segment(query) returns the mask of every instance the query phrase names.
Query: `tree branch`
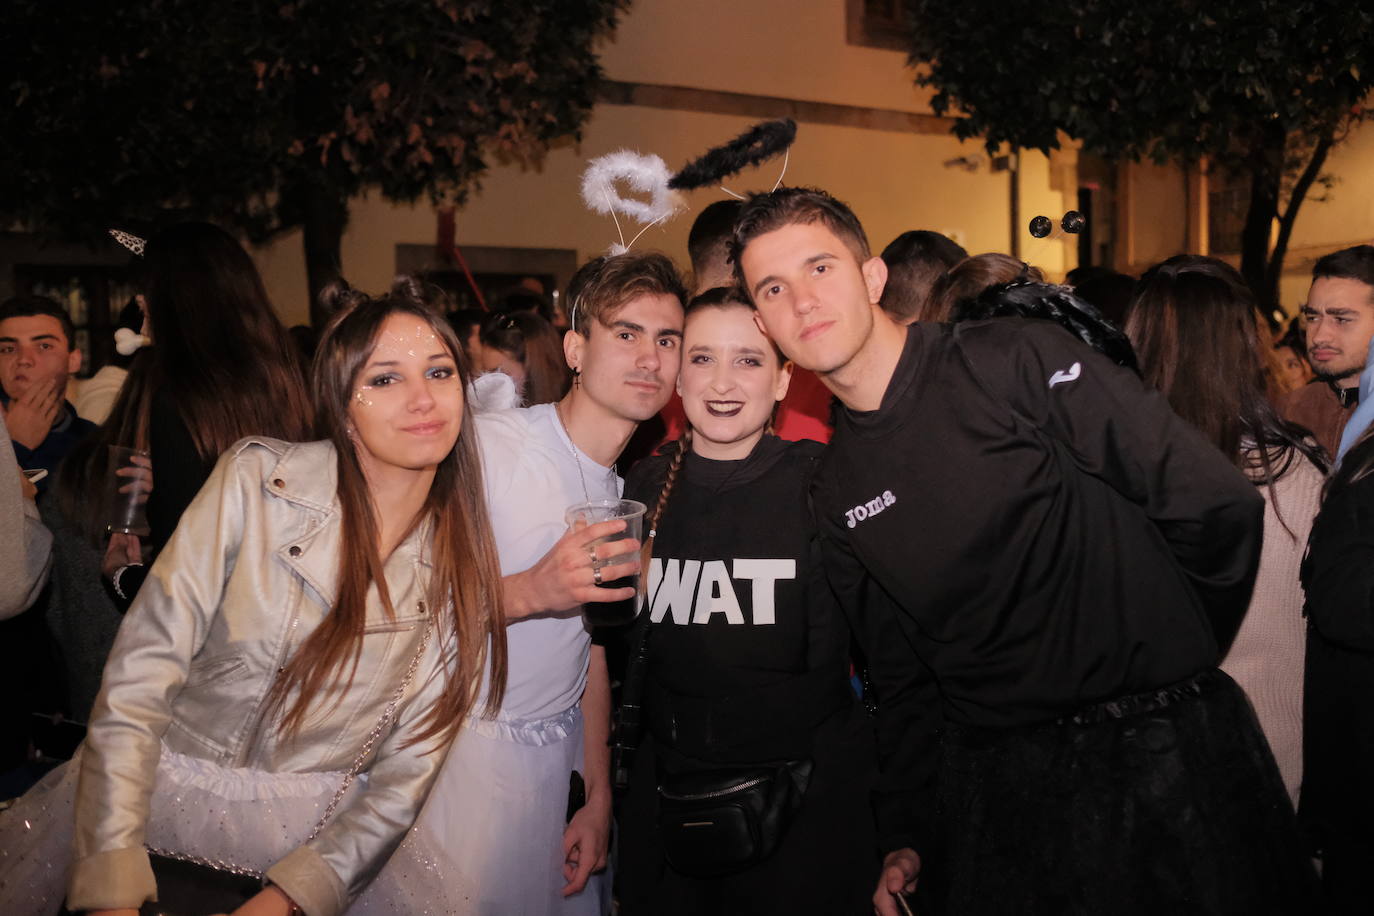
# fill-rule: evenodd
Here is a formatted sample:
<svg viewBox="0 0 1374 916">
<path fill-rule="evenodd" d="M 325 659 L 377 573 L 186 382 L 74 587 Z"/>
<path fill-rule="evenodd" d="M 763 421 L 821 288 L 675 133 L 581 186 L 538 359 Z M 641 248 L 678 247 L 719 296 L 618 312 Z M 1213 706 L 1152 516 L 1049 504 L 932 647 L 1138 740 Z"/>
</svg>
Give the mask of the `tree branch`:
<svg viewBox="0 0 1374 916">
<path fill-rule="evenodd" d="M 1277 291 L 1288 246 L 1298 213 L 1311 187 L 1316 180 L 1335 141 L 1336 125 L 1332 124 L 1320 137 L 1306 166 L 1294 185 L 1289 197 L 1288 203 L 1280 217 L 1278 234 L 1266 268 L 1269 287 Z"/>
</svg>

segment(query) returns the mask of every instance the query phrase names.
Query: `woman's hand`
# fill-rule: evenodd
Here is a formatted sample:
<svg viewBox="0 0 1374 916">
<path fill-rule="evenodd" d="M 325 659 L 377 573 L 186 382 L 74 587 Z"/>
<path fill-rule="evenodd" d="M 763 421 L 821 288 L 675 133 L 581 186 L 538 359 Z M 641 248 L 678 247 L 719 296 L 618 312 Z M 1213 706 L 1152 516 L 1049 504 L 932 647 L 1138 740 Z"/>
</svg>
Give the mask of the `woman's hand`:
<svg viewBox="0 0 1374 916">
<path fill-rule="evenodd" d="M 101 571 L 106 579 L 110 579 L 120 567 L 143 564 L 141 542 L 138 536 L 124 533 L 113 533 L 111 537 L 102 560 Z"/>
<path fill-rule="evenodd" d="M 625 563 L 600 567 L 601 581 L 610 582 L 639 571 L 639 540 L 627 539 L 598 543 L 600 539 L 622 532 L 626 526 L 624 520 L 616 519 L 587 526 L 570 528 L 533 567 L 523 572 L 504 577 L 503 583 L 507 620 L 515 620 L 543 613 L 563 611 L 585 603 L 612 602 L 633 598 L 637 592 L 633 587 L 606 588 L 596 585 L 594 565 L 614 556 L 629 555 Z"/>
<path fill-rule="evenodd" d="M 227 916 L 289 916 L 300 911 L 285 893 L 275 886 L 269 885 Z"/>
</svg>

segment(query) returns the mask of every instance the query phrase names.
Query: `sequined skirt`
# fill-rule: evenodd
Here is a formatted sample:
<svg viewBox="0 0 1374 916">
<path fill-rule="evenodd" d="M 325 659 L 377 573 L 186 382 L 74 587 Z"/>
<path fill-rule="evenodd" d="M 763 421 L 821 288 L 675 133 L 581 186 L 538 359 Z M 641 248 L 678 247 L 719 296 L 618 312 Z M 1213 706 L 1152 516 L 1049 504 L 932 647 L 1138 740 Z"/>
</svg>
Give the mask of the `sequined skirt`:
<svg viewBox="0 0 1374 916">
<path fill-rule="evenodd" d="M 164 749 L 159 760 L 146 830 L 146 845 L 164 854 L 261 873 L 307 840 L 345 776 L 338 772 L 277 773 L 245 768 L 231 768 Z M 0 897 L 6 916 L 50 916 L 58 911 L 65 897 L 72 858 L 74 804 L 81 757 L 80 750 L 74 760 L 53 771 L 0 816 Z M 409 899 L 412 893 L 428 893 L 423 879 L 431 870 L 398 863 L 398 873 L 406 876 L 405 891 L 394 887 L 395 894 Z M 376 909 L 412 911 L 388 899 L 384 907 L 381 893 L 371 895 Z M 342 804 L 354 793 L 366 790 L 367 779 L 364 773 L 352 785 Z M 407 856 L 421 856 L 413 847 L 407 847 Z M 441 888 L 444 882 L 434 879 L 432 888 Z"/>
</svg>

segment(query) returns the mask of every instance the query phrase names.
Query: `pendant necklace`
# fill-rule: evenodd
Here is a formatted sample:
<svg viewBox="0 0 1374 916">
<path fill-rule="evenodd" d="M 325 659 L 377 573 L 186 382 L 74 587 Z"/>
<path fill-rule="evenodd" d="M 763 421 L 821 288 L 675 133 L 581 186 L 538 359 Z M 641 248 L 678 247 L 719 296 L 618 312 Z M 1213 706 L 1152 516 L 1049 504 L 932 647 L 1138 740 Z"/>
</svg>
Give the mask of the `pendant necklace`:
<svg viewBox="0 0 1374 916">
<path fill-rule="evenodd" d="M 566 422 L 563 417 L 561 407 L 561 402 L 555 402 L 554 407 L 555 413 L 570 450 L 576 466 L 584 496 L 584 501 L 588 502 L 592 501 L 589 494 L 589 489 L 581 461 L 581 453 L 573 441 Z M 608 481 L 613 480 L 616 474 L 616 468 L 614 464 L 608 471 Z M 610 489 L 615 490 L 613 484 Z"/>
</svg>

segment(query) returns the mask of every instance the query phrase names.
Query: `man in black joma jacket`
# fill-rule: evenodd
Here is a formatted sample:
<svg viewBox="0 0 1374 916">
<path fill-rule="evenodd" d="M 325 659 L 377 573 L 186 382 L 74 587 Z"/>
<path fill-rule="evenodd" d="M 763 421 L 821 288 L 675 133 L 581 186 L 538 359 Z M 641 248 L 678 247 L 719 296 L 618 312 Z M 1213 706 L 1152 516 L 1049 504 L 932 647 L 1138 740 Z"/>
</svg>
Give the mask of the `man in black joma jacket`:
<svg viewBox="0 0 1374 916">
<path fill-rule="evenodd" d="M 834 438 L 812 490 L 829 576 L 850 617 L 875 679 L 881 771 L 875 802 L 885 861 L 873 902 L 879 914 L 898 914 L 896 896 L 920 889 L 922 914 L 1287 914 L 1305 912 L 1312 879 L 1278 772 L 1243 694 L 1215 665 L 1248 604 L 1258 561 L 1263 504 L 1253 485 L 1136 378 L 1050 322 L 1001 319 L 959 325 L 896 326 L 878 306 L 886 275 L 851 210 L 821 191 L 784 189 L 749 199 L 734 228 L 735 267 L 766 331 L 796 363 L 817 373 L 840 401 Z"/>
</svg>

